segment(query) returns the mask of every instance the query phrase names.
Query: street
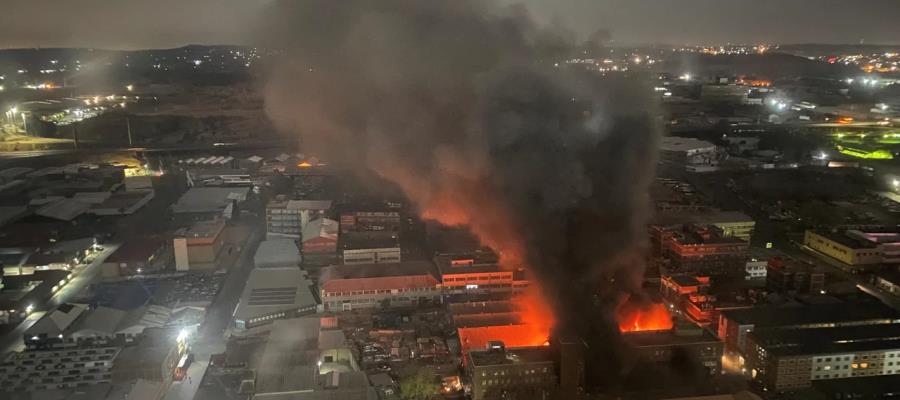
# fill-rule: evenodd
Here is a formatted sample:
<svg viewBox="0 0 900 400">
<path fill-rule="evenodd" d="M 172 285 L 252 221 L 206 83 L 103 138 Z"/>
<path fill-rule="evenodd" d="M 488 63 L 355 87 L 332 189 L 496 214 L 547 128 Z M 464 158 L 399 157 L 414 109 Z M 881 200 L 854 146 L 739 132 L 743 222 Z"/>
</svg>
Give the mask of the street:
<svg viewBox="0 0 900 400">
<path fill-rule="evenodd" d="M 191 344 L 191 351 L 194 355 L 194 361 L 189 368 L 185 380 L 178 382 L 173 382 L 166 393 L 165 400 L 189 400 L 194 398 L 204 377 L 210 361 L 211 355 L 224 352 L 226 343 L 224 333 L 231 321 L 233 311 L 238 302 L 250 272 L 253 268 L 253 256 L 264 235 L 264 229 L 257 224 L 243 246 L 240 254 L 234 263 L 228 269 L 228 275 L 217 296 L 208 309 L 204 322 L 195 336 Z"/>
<path fill-rule="evenodd" d="M 9 332 L 0 339 L 0 354 L 4 355 L 11 351 L 24 351 L 24 344 L 21 337 L 45 312 L 53 309 L 59 305 L 70 301 L 94 281 L 100 270 L 99 265 L 118 248 L 118 244 L 108 243 L 104 245 L 104 250 L 95 256 L 94 260 L 91 264 L 84 266 L 76 266 L 74 271 L 75 277 L 56 293 L 43 305 L 35 305 L 36 311 L 31 314 L 13 330 Z"/>
</svg>

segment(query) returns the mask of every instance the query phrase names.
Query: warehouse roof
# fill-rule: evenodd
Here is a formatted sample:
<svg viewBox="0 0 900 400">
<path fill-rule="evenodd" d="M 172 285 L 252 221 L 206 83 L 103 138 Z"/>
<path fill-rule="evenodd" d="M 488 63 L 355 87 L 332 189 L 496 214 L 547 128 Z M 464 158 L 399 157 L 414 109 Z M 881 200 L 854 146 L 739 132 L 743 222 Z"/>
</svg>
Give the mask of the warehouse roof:
<svg viewBox="0 0 900 400">
<path fill-rule="evenodd" d="M 185 192 L 172 207 L 173 212 L 178 213 L 192 213 L 215 212 L 223 210 L 233 200 L 241 201 L 245 200 L 250 188 L 248 187 L 194 187 Z"/>
<path fill-rule="evenodd" d="M 327 292 L 347 292 L 365 290 L 386 290 L 404 288 L 428 288 L 435 287 L 438 283 L 433 264 L 426 261 L 407 261 L 409 262 L 374 264 L 332 265 L 325 268 L 322 272 L 320 279 L 320 288 Z"/>
<path fill-rule="evenodd" d="M 472 362 L 476 366 L 486 366 L 503 365 L 525 363 L 535 363 L 554 362 L 553 352 L 549 346 L 537 346 L 535 347 L 522 347 L 506 349 L 502 351 L 494 350 L 474 350 L 469 352 L 469 356 Z"/>
<path fill-rule="evenodd" d="M 84 213 L 90 208 L 90 204 L 71 199 L 63 199 L 43 206 L 35 211 L 35 214 L 46 217 L 65 221 L 69 221 Z"/>
<path fill-rule="evenodd" d="M 885 323 L 893 321 L 900 321 L 900 313 L 881 303 L 873 302 L 861 304 L 846 303 L 819 305 L 782 307 L 774 306 L 769 306 L 723 311 L 722 316 L 743 325 L 753 325 L 759 327 L 769 327 L 792 326 L 825 323 L 836 323 L 862 321 L 880 322 Z"/>
<path fill-rule="evenodd" d="M 233 318 L 240 320 L 246 320 L 259 316 L 286 310 L 296 310 L 318 305 L 317 301 L 312 292 L 312 284 L 306 277 L 304 272 L 298 268 L 280 268 L 276 269 L 253 269 L 250 274 Z"/>
<path fill-rule="evenodd" d="M 756 343 L 771 353 L 785 356 L 796 355 L 825 354 L 839 353 L 843 354 L 864 351 L 886 349 L 900 349 L 900 323 L 895 324 L 850 326 L 809 329 L 784 329 L 756 331 L 750 334 Z"/>
<path fill-rule="evenodd" d="M 256 268 L 263 268 L 284 267 L 288 266 L 297 267 L 302 260 L 299 249 L 296 242 L 292 239 L 270 239 L 261 242 L 254 256 L 254 264 Z"/>
<path fill-rule="evenodd" d="M 664 151 L 681 152 L 685 152 L 694 150 L 715 148 L 715 144 L 705 141 L 693 138 L 666 136 L 661 139 L 660 144 L 660 148 Z"/>
</svg>

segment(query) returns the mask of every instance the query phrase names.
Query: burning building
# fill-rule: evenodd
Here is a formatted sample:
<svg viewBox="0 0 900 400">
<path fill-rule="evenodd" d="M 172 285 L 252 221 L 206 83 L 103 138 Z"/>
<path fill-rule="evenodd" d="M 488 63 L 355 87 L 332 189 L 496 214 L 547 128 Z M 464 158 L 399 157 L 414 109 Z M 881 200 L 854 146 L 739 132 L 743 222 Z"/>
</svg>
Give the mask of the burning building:
<svg viewBox="0 0 900 400">
<path fill-rule="evenodd" d="M 450 226 L 467 226 L 483 245 L 497 251 L 502 271 L 490 272 L 503 281 L 505 271 L 527 270 L 530 276 L 525 305 L 537 311 L 522 312 L 522 319 L 590 339 L 589 357 L 615 362 L 619 350 L 615 308 L 622 294 L 640 290 L 648 199 L 647 192 L 656 158 L 659 126 L 656 103 L 648 82 L 627 78 L 604 77 L 578 66 L 561 66 L 556 63 L 580 47 L 566 35 L 532 22 L 523 8 L 511 8 L 483 0 L 440 2 L 346 0 L 340 1 L 273 1 L 273 17 L 264 35 L 266 47 L 284 49 L 267 78 L 265 109 L 280 132 L 301 135 L 304 146 L 363 176 L 377 175 L 401 188 L 421 218 Z"/>
</svg>

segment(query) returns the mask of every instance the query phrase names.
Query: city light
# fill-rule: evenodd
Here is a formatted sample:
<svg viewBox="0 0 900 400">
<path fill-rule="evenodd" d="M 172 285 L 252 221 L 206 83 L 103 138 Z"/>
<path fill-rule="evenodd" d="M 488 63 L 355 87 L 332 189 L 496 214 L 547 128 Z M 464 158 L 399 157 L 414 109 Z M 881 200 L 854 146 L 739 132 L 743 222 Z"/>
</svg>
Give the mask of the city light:
<svg viewBox="0 0 900 400">
<path fill-rule="evenodd" d="M 186 341 L 189 337 L 190 336 L 190 332 L 186 329 L 181 329 L 178 334 L 176 338 L 176 342 L 182 343 Z"/>
<path fill-rule="evenodd" d="M 125 86 L 127 87 L 125 87 L 128 92 L 132 92 L 134 88 L 135 87 L 131 84 L 127 85 Z"/>
<path fill-rule="evenodd" d="M 26 306 L 25 310 L 26 314 L 28 314 L 32 313 L 34 309 L 34 305 L 32 304 L 30 304 Z"/>
</svg>

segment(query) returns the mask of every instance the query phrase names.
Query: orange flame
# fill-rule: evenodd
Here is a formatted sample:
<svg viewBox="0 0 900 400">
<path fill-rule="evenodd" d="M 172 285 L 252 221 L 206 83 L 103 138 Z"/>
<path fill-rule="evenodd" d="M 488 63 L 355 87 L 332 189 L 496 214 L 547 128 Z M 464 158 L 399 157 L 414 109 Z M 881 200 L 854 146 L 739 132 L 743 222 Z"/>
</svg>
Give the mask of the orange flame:
<svg viewBox="0 0 900 400">
<path fill-rule="evenodd" d="M 670 330 L 673 326 L 672 318 L 663 303 L 652 303 L 643 305 L 632 302 L 625 302 L 619 307 L 617 312 L 620 332 L 627 332 Z"/>
</svg>

